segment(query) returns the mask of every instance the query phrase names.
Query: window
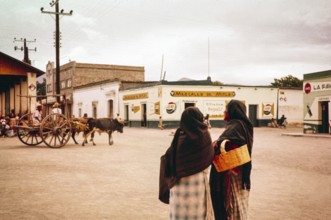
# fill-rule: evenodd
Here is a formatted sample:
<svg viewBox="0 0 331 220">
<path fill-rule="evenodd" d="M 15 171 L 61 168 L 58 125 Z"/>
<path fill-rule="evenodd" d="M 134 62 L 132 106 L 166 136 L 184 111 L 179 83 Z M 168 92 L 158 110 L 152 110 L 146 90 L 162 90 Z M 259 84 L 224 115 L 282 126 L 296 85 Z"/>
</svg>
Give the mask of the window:
<svg viewBox="0 0 331 220">
<path fill-rule="evenodd" d="M 67 82 L 67 88 L 71 88 L 71 83 L 72 83 L 71 79 L 68 79 Z"/>
<path fill-rule="evenodd" d="M 61 81 L 61 89 L 67 88 L 66 87 L 66 81 Z"/>
<path fill-rule="evenodd" d="M 96 118 L 97 118 L 97 106 L 95 105 L 93 105 L 93 117 Z"/>
<path fill-rule="evenodd" d="M 97 107 L 98 101 L 93 101 L 92 104 L 92 117 L 97 118 Z"/>
<path fill-rule="evenodd" d="M 47 92 L 52 92 L 52 84 L 47 84 Z"/>
</svg>

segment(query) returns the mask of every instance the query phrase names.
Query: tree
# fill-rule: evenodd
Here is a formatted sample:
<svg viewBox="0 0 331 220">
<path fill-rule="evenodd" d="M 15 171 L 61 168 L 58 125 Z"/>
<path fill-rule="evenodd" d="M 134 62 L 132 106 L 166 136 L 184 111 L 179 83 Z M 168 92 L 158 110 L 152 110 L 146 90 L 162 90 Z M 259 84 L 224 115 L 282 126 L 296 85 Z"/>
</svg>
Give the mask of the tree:
<svg viewBox="0 0 331 220">
<path fill-rule="evenodd" d="M 43 82 L 41 83 L 40 84 L 37 80 L 37 95 L 46 95 L 46 78 L 43 78 Z"/>
<path fill-rule="evenodd" d="M 303 80 L 298 79 L 298 78 L 291 75 L 287 75 L 289 76 L 282 77 L 279 79 L 274 78 L 276 79 L 273 80 L 275 81 L 270 84 L 274 87 L 285 88 L 303 88 Z"/>
<path fill-rule="evenodd" d="M 215 85 L 223 85 L 223 83 L 219 81 L 213 81 L 212 84 Z"/>
</svg>

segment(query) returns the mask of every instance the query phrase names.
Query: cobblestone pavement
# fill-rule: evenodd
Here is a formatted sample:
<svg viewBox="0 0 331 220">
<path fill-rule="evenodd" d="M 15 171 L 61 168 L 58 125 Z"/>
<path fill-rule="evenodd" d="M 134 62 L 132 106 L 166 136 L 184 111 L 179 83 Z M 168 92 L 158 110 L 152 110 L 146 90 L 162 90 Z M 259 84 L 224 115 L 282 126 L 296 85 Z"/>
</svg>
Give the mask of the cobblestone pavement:
<svg viewBox="0 0 331 220">
<path fill-rule="evenodd" d="M 123 134 L 114 133 L 114 145 L 108 146 L 107 135 L 96 135 L 95 141 L 97 146 L 88 145 L 84 147 L 77 145 L 71 140 L 64 148 L 56 149 L 47 148 L 44 144 L 34 147 L 25 146 L 16 138 L 0 138 L 0 219 L 8 220 L 27 219 L 75 219 L 84 220 L 105 219 L 124 220 L 128 219 L 157 220 L 167 219 L 168 211 L 168 206 L 158 201 L 158 189 L 159 159 L 169 145 L 172 139 L 171 130 L 163 130 L 125 127 Z M 255 128 L 255 136 L 253 154 L 252 189 L 250 194 L 249 215 L 251 220 L 304 219 L 328 219 L 331 215 L 331 168 L 330 164 L 331 154 L 331 138 L 284 136 L 280 134 L 302 132 L 300 128 L 277 129 L 273 128 Z M 214 128 L 210 131 L 214 140 L 224 129 Z M 82 136 L 77 139 L 82 143 Z"/>
</svg>

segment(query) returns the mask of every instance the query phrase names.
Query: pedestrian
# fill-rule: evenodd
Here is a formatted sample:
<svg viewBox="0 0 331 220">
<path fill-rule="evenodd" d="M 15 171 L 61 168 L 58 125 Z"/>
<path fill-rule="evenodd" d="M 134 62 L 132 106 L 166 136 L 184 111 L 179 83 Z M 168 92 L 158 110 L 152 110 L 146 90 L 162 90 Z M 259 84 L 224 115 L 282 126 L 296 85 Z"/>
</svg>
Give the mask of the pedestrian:
<svg viewBox="0 0 331 220">
<path fill-rule="evenodd" d="M 211 201 L 209 184 L 208 183 L 208 169 L 214 158 L 214 151 L 212 145 L 211 137 L 207 127 L 203 122 L 203 115 L 197 107 L 187 107 L 181 115 L 180 125 L 175 134 L 171 145 L 166 152 L 165 156 L 165 163 L 164 170 L 160 168 L 160 186 L 166 181 L 168 181 L 168 201 L 160 199 L 162 201 L 169 204 L 169 219 L 196 219 L 200 220 L 210 219 L 214 219 Z M 163 171 L 165 175 L 162 175 Z"/>
<path fill-rule="evenodd" d="M 250 162 L 245 164 L 223 172 L 218 172 L 213 164 L 212 166 L 210 176 L 210 186 L 214 212 L 216 220 L 227 219 L 247 219 L 249 193 L 251 186 L 250 177 L 252 164 Z M 237 147 L 247 144 L 249 153 L 251 156 L 253 141 L 253 126 L 246 114 L 246 105 L 237 100 L 231 100 L 228 104 L 224 113 L 224 119 L 227 123 L 224 131 L 217 140 L 214 142 L 215 154 L 220 154 L 220 146 L 224 140 L 226 141 L 225 150 L 228 151 Z"/>
<path fill-rule="evenodd" d="M 207 125 L 208 129 L 211 129 L 211 126 L 209 118 L 209 114 L 207 114 L 204 119 L 204 123 Z"/>
<path fill-rule="evenodd" d="M 278 128 L 278 125 L 276 119 L 272 118 L 270 124 L 271 127 Z"/>
<path fill-rule="evenodd" d="M 13 110 L 12 108 L 9 114 L 9 118 L 15 118 L 16 116 L 14 108 Z"/>
<path fill-rule="evenodd" d="M 32 116 L 33 121 L 33 125 L 38 126 L 39 126 L 40 123 L 42 119 L 42 105 L 39 103 L 36 104 L 36 109 L 34 113 L 33 114 L 33 118 Z"/>
<path fill-rule="evenodd" d="M 279 126 L 286 128 L 287 122 L 286 118 L 287 119 L 283 114 L 282 116 L 279 120 Z"/>
<path fill-rule="evenodd" d="M 52 108 L 52 113 L 62 114 L 62 108 L 61 110 L 60 106 L 58 102 L 55 102 L 52 107 L 53 109 Z"/>
<path fill-rule="evenodd" d="M 164 128 L 162 116 L 159 116 L 159 122 L 158 126 L 162 131 Z"/>
</svg>

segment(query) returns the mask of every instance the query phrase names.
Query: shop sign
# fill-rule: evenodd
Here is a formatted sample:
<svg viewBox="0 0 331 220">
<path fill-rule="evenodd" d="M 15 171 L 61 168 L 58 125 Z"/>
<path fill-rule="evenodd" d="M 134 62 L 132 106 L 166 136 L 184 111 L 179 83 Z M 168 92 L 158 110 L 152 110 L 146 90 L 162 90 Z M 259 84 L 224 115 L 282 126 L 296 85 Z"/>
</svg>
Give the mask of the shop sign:
<svg viewBox="0 0 331 220">
<path fill-rule="evenodd" d="M 169 114 L 171 114 L 175 112 L 176 110 L 176 108 L 177 106 L 175 102 L 169 102 L 166 108 L 166 112 Z"/>
<path fill-rule="evenodd" d="M 214 98 L 223 97 L 233 97 L 236 95 L 234 91 L 184 91 L 172 90 L 169 94 L 173 97 L 216 97 Z"/>
<path fill-rule="evenodd" d="M 132 105 L 131 110 L 135 113 L 136 113 L 140 110 L 140 106 L 136 106 Z"/>
<path fill-rule="evenodd" d="M 311 92 L 319 92 L 331 90 L 331 82 L 307 82 L 304 87 L 304 91 L 307 95 L 308 94 Z"/>
<path fill-rule="evenodd" d="M 130 100 L 143 99 L 147 99 L 148 97 L 148 92 L 144 92 L 146 93 L 141 93 L 133 94 L 125 95 L 123 96 L 123 100 Z"/>
<path fill-rule="evenodd" d="M 224 113 L 226 106 L 226 101 L 205 101 L 204 104 L 204 112 L 209 115 L 210 118 L 222 118 L 224 117 Z"/>
<path fill-rule="evenodd" d="M 154 105 L 154 114 L 160 115 L 160 102 L 155 102 Z"/>
</svg>

